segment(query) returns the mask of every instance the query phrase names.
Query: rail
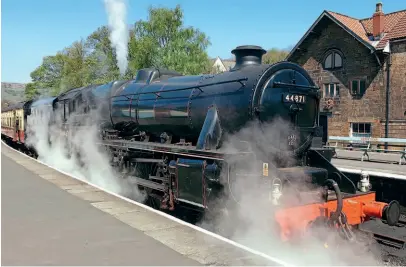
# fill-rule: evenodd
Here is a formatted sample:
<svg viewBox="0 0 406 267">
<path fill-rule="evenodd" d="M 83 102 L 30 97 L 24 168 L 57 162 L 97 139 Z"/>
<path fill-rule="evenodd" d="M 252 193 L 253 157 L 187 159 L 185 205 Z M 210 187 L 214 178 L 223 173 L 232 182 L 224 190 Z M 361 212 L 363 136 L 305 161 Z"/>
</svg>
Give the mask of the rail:
<svg viewBox="0 0 406 267">
<path fill-rule="evenodd" d="M 358 148 L 362 153 L 361 158 L 362 162 L 366 156 L 369 161 L 369 152 L 374 152 L 395 153 L 400 155 L 399 162 L 400 166 L 404 160 L 406 164 L 406 139 L 396 138 L 383 138 L 361 137 L 350 137 L 332 136 L 328 137 L 328 144 L 326 147 L 334 148 L 338 148 L 346 150 L 353 150 Z M 392 149 L 380 148 L 382 144 L 391 144 L 387 146 L 396 147 L 400 147 L 400 149 Z M 336 152 L 335 157 L 339 156 L 338 155 L 336 150 Z M 334 143 L 333 146 L 329 144 Z M 350 144 L 346 146 L 343 144 Z M 339 148 L 339 143 L 341 145 Z"/>
</svg>

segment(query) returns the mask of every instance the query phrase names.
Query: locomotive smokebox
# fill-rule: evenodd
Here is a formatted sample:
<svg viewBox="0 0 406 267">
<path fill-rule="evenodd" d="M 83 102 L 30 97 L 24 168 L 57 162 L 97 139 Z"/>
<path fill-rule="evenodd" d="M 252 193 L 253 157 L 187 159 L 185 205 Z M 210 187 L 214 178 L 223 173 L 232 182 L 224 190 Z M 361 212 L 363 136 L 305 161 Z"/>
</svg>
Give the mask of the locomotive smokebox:
<svg viewBox="0 0 406 267">
<path fill-rule="evenodd" d="M 262 62 L 262 56 L 267 52 L 263 48 L 259 46 L 249 45 L 245 45 L 243 46 L 239 46 L 234 49 L 233 49 L 231 53 L 235 55 L 236 59 L 236 63 L 232 70 L 236 70 L 247 66 L 254 65 L 260 65 Z"/>
</svg>

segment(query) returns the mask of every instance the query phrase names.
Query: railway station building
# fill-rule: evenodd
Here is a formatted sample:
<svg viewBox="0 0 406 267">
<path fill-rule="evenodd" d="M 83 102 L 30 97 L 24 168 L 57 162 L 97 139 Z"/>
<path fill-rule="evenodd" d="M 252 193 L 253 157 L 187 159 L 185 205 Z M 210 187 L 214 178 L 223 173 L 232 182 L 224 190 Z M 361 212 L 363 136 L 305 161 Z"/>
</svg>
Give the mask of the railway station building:
<svg viewBox="0 0 406 267">
<path fill-rule="evenodd" d="M 324 131 L 330 136 L 406 138 L 406 10 L 385 14 L 381 2 L 371 7 L 371 17 L 360 19 L 330 11 L 324 11 L 311 26 L 287 56 L 287 60 L 300 64 L 309 72 L 315 83 L 323 90 L 320 109 L 322 113 L 320 122 L 325 125 Z"/>
</svg>

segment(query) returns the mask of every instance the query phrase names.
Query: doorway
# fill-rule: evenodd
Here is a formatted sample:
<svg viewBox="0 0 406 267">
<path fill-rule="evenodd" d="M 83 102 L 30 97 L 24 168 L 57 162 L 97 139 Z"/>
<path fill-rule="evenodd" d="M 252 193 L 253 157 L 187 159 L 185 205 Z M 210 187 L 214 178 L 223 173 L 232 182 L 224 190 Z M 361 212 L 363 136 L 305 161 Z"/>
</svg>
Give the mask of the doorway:
<svg viewBox="0 0 406 267">
<path fill-rule="evenodd" d="M 328 138 L 328 115 L 326 114 L 320 114 L 319 119 L 319 123 L 321 127 L 322 125 L 323 130 L 322 141 L 323 146 L 327 144 Z"/>
</svg>

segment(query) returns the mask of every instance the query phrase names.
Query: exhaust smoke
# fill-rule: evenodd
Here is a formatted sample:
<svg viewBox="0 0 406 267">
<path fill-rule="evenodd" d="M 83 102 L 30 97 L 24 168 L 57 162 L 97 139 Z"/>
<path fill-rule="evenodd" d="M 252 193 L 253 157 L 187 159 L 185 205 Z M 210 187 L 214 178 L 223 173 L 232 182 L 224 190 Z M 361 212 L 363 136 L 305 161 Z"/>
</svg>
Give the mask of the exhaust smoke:
<svg viewBox="0 0 406 267">
<path fill-rule="evenodd" d="M 105 7 L 108 18 L 108 24 L 111 32 L 110 35 L 110 39 L 112 46 L 116 53 L 117 62 L 121 75 L 124 75 L 127 69 L 128 61 L 128 53 L 129 31 L 126 22 L 126 5 L 125 0 L 104 0 Z"/>
<path fill-rule="evenodd" d="M 84 106 L 78 106 L 75 112 L 71 113 L 67 122 L 63 123 L 63 106 L 53 114 L 51 106 L 45 107 L 43 106 L 27 118 L 27 133 L 26 145 L 34 148 L 38 155 L 38 160 L 53 167 L 90 182 L 105 189 L 132 199 L 143 202 L 144 197 L 137 189 L 130 179 L 124 179 L 122 174 L 117 172 L 110 164 L 111 157 L 105 149 L 97 144 L 100 139 L 98 128 L 99 114 L 99 110 L 93 110 L 87 115 L 83 114 Z M 75 130 L 65 131 L 64 124 L 75 127 Z M 70 141 L 66 142 L 66 135 Z"/>
<path fill-rule="evenodd" d="M 227 137 L 221 150 L 228 154 L 237 154 L 239 157 L 227 157 L 226 161 L 230 168 L 222 168 L 221 183 L 225 185 L 224 194 L 217 202 L 208 205 L 215 208 L 208 211 L 200 226 L 256 250 L 294 265 L 381 265 L 380 254 L 375 254 L 370 250 L 376 241 L 370 240 L 368 246 L 360 243 L 339 242 L 334 231 L 320 226 L 312 226 L 312 235 L 292 243 L 281 241 L 281 229 L 275 221 L 275 213 L 278 208 L 287 208 L 283 205 L 299 205 L 304 201 L 320 201 L 315 195 L 305 195 L 301 193 L 314 189 L 303 171 L 294 171 L 289 178 L 291 182 L 287 189 L 282 185 L 280 198 L 275 198 L 269 194 L 275 190 L 272 179 L 277 175 L 276 166 L 290 167 L 295 165 L 295 158 L 288 152 L 287 134 L 295 131 L 285 120 L 277 119 L 267 125 L 254 121 L 238 132 Z M 139 192 L 130 178 L 122 179 L 122 175 L 109 165 L 110 155 L 95 143 L 99 140 L 98 125 L 100 111 L 92 110 L 90 114 L 85 116 L 78 112 L 71 113 L 67 125 L 81 125 L 69 134 L 70 143 L 65 144 L 63 133 L 63 107 L 56 116 L 51 116 L 50 109 L 42 108 L 42 115 L 32 114 L 28 117 L 27 128 L 28 136 L 26 142 L 37 150 L 40 161 L 88 181 L 115 193 L 128 197 L 140 202 L 145 200 L 145 196 Z M 268 176 L 263 176 L 263 162 L 269 163 Z M 293 221 L 300 219 L 300 213 L 292 213 L 289 217 Z M 245 155 L 241 150 L 252 152 Z M 76 110 L 84 110 L 80 105 Z M 272 205 L 273 201 L 279 205 Z"/>
<path fill-rule="evenodd" d="M 311 228 L 311 235 L 288 242 L 282 242 L 281 228 L 276 221 L 276 211 L 291 206 L 299 206 L 305 202 L 320 202 L 320 194 L 304 194 L 309 191 L 317 191 L 304 171 L 298 170 L 289 173 L 289 184 L 281 188 L 277 183 L 273 184 L 272 178 L 277 177 L 276 166 L 290 168 L 294 166 L 295 160 L 292 154 L 287 152 L 288 148 L 287 135 L 295 130 L 284 120 L 278 118 L 268 124 L 253 122 L 233 135 L 228 136 L 223 145 L 222 152 L 238 154 L 238 157 L 231 157 L 226 159 L 231 171 L 227 168 L 223 168 L 221 177 L 224 187 L 224 195 L 216 203 L 212 203 L 214 209 L 208 212 L 200 223 L 201 227 L 220 234 L 246 246 L 294 265 L 380 265 L 380 255 L 375 255 L 367 245 L 345 241 L 340 242 L 333 230 L 315 225 Z M 299 222 L 300 216 L 297 209 L 288 215 L 290 222 Z M 269 163 L 268 176 L 263 176 L 263 162 Z M 243 157 L 242 149 L 252 152 Z M 370 240 L 370 246 L 376 240 Z M 273 202 L 279 204 L 274 206 Z"/>
</svg>

